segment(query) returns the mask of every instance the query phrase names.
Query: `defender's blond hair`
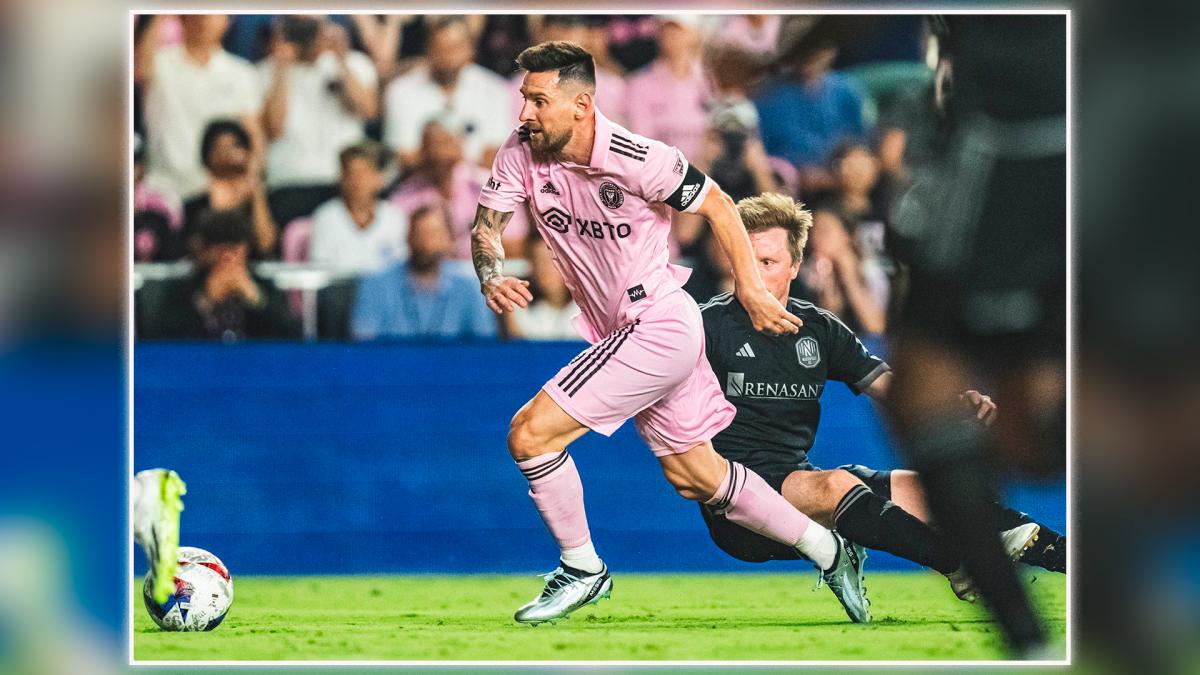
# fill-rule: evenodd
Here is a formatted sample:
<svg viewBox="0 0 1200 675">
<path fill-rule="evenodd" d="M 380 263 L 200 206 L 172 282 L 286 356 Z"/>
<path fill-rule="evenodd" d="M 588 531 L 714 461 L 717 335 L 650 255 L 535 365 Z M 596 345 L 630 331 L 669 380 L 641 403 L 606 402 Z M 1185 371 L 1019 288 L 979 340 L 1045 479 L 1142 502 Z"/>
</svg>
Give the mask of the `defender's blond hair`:
<svg viewBox="0 0 1200 675">
<path fill-rule="evenodd" d="M 767 192 L 757 196 L 744 198 L 737 203 L 737 209 L 748 233 L 762 232 L 779 227 L 787 232 L 788 249 L 794 263 L 801 262 L 811 226 L 813 221 L 811 212 L 802 204 L 785 195 Z"/>
</svg>

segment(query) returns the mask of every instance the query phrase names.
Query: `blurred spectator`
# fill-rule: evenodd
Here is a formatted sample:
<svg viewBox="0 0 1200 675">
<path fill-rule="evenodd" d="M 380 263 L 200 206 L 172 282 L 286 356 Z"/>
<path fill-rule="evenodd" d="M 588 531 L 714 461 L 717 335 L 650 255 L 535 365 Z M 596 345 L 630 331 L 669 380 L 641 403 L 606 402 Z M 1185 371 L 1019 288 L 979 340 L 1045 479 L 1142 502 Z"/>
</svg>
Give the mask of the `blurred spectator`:
<svg viewBox="0 0 1200 675">
<path fill-rule="evenodd" d="M 702 68 L 701 53 L 702 36 L 699 17 L 692 15 L 663 16 L 658 39 L 659 57 L 643 70 L 631 75 L 627 86 L 627 112 L 631 129 L 639 133 L 679 148 L 686 157 L 693 158 L 700 154 L 708 127 L 706 107 L 713 94 Z"/>
<path fill-rule="evenodd" d="M 427 123 L 422 132 L 422 140 L 414 172 L 397 187 L 390 201 L 411 218 L 418 208 L 433 207 L 442 210 L 450 229 L 452 242 L 449 256 L 466 261 L 471 259 L 470 236 L 481 188 L 488 175 L 487 170 L 465 161 L 463 148 L 464 142 L 458 122 L 451 116 L 443 116 Z M 524 214 L 520 214 L 520 223 L 511 222 L 505 230 L 505 250 L 519 251 L 527 226 Z"/>
<path fill-rule="evenodd" d="M 624 68 L 611 55 L 608 42 L 609 28 L 609 20 L 604 16 L 586 15 L 586 30 L 583 36 L 582 46 L 592 54 L 595 61 L 598 97 L 606 117 L 628 127 L 627 94 L 627 86 Z"/>
<path fill-rule="evenodd" d="M 529 264 L 529 289 L 533 296 L 533 301 L 527 308 L 506 314 L 508 334 L 514 338 L 540 340 L 561 340 L 580 339 L 572 321 L 580 312 L 554 263 L 550 249 L 537 234 L 531 234 L 526 241 L 525 257 Z"/>
<path fill-rule="evenodd" d="M 216 118 L 239 118 L 251 133 L 258 133 L 258 116 L 261 109 L 262 93 L 258 78 L 251 63 L 224 51 L 220 44 L 229 20 L 224 15 L 185 15 L 181 18 L 183 35 L 182 44 L 158 47 L 159 31 L 152 25 L 145 29 L 136 47 L 136 57 L 146 91 L 144 115 L 149 152 L 147 159 L 148 181 L 164 186 L 185 199 L 193 197 L 205 189 L 205 175 L 198 150 L 204 127 Z"/>
<path fill-rule="evenodd" d="M 235 210 L 241 212 L 252 225 L 252 255 L 256 258 L 266 258 L 273 254 L 277 239 L 277 228 L 270 212 L 261 173 L 261 161 L 255 153 L 250 135 L 240 123 L 234 120 L 216 120 L 207 125 L 199 144 L 203 165 L 207 173 L 208 190 L 184 203 L 185 236 L 190 239 L 196 230 L 202 214 L 209 210 Z"/>
<path fill-rule="evenodd" d="M 886 294 L 886 276 L 882 280 L 882 287 L 877 276 L 870 284 L 866 277 L 863 262 L 850 236 L 839 220 L 827 211 L 814 213 L 814 221 L 800 274 L 801 280 L 811 291 L 811 302 L 836 314 L 852 330 L 858 333 L 881 334 L 886 328 L 886 295 L 882 300 L 877 296 L 881 291 Z"/>
<path fill-rule="evenodd" d="M 139 262 L 147 262 L 178 259 L 184 254 L 182 205 L 177 195 L 148 185 L 144 180 L 145 168 L 145 143 L 139 135 L 134 136 L 134 259 Z"/>
<path fill-rule="evenodd" d="M 376 271 L 407 257 L 407 217 L 397 206 L 378 198 L 385 183 L 384 172 L 388 157 L 386 149 L 376 142 L 366 142 L 347 148 L 340 153 L 341 176 L 340 181 L 341 195 L 318 208 L 313 215 L 309 260 L 347 271 L 360 272 Z"/>
<path fill-rule="evenodd" d="M 466 21 L 460 16 L 439 17 L 430 27 L 427 63 L 394 80 L 386 89 L 384 140 L 396 152 L 403 170 L 410 170 L 418 158 L 422 130 L 430 119 L 450 112 L 462 121 L 465 135 L 465 153 L 468 160 L 482 166 L 489 166 L 497 148 L 503 143 L 517 123 L 510 116 L 510 94 L 503 78 L 472 62 L 475 54 L 474 38 Z"/>
<path fill-rule="evenodd" d="M 142 337 L 155 338 L 236 340 L 246 338 L 299 338 L 298 326 L 288 311 L 284 297 L 271 282 L 252 273 L 247 266 L 251 235 L 249 223 L 240 212 L 224 210 L 205 212 L 198 228 L 198 247 L 195 254 L 196 269 L 191 277 L 181 282 L 165 282 L 160 301 L 152 306 L 143 306 Z"/>
<path fill-rule="evenodd" d="M 273 28 L 278 19 L 272 14 L 235 14 L 229 16 L 229 25 L 222 40 L 223 47 L 230 53 L 252 62 L 260 61 L 269 55 L 271 47 Z"/>
<path fill-rule="evenodd" d="M 611 52 L 612 58 L 619 64 L 620 70 L 628 73 L 639 70 L 652 62 L 658 54 L 658 37 L 661 26 L 660 19 L 653 15 L 633 15 L 598 17 L 606 23 L 605 40 L 608 46 L 607 52 Z"/>
<path fill-rule="evenodd" d="M 595 27 L 598 22 L 588 15 L 554 14 L 528 17 L 534 37 L 532 43 L 551 41 L 564 41 L 577 43 L 592 53 L 596 63 L 596 104 L 607 117 L 621 124 L 626 124 L 627 88 L 624 76 L 610 65 L 601 65 L 602 61 L 592 49 L 600 49 L 607 55 L 607 45 L 603 37 L 605 32 L 602 24 L 598 31 Z M 525 73 L 519 70 L 508 79 L 513 92 L 512 119 L 517 120 L 524 100 L 520 92 Z M 605 63 L 611 63 L 611 58 L 605 58 Z"/>
<path fill-rule="evenodd" d="M 896 273 L 896 265 L 886 245 L 887 222 L 893 183 L 888 174 L 881 171 L 881 161 L 867 146 L 856 143 L 844 143 L 835 150 L 831 158 L 831 171 L 837 186 L 834 192 L 819 200 L 814 200 L 814 219 L 834 221 L 849 235 L 860 258 L 861 274 L 877 304 L 886 309 L 891 306 L 893 280 Z"/>
<path fill-rule="evenodd" d="M 378 115 L 378 98 L 376 73 L 370 59 L 363 53 L 350 50 L 347 32 L 341 26 L 314 16 L 285 16 L 276 24 L 270 58 L 258 65 L 266 95 L 263 112 L 265 133 L 269 142 L 266 166 L 273 213 L 279 222 L 287 222 L 309 213 L 327 198 L 338 175 L 338 154 L 340 150 L 364 139 L 365 121 Z"/>
<path fill-rule="evenodd" d="M 705 303 L 717 294 L 734 291 L 734 283 L 731 264 L 716 238 L 710 232 L 700 238 L 693 246 L 692 264 L 693 272 L 684 286 L 684 290 L 698 303 Z"/>
<path fill-rule="evenodd" d="M 712 46 L 734 48 L 765 60 L 776 53 L 782 19 L 781 15 L 728 15 L 720 17 L 710 41 Z"/>
<path fill-rule="evenodd" d="M 714 106 L 710 118 L 710 124 L 704 156 L 709 167 L 708 173 L 735 201 L 766 192 L 778 192 L 780 186 L 759 135 L 757 112 L 750 101 L 743 99 L 729 99 Z"/>
<path fill-rule="evenodd" d="M 371 58 L 380 80 L 386 82 L 391 80 L 399 71 L 400 59 L 409 52 L 422 53 L 424 49 L 424 22 L 421 16 L 404 14 L 372 15 L 355 14 L 351 17 L 357 36 L 365 51 Z M 412 39 L 418 30 L 420 34 L 419 39 Z"/>
<path fill-rule="evenodd" d="M 537 41 L 531 38 L 528 17 L 520 14 L 489 14 L 483 16 L 484 21 L 479 31 L 477 63 L 502 77 L 507 77 L 513 74 L 517 67 L 515 60 L 517 56 L 524 48 Z"/>
<path fill-rule="evenodd" d="M 747 100 L 774 58 L 779 37 L 781 17 L 777 15 L 730 15 L 719 17 L 712 34 L 705 47 L 705 61 L 706 71 L 713 79 L 717 97 L 731 105 Z"/>
<path fill-rule="evenodd" d="M 765 83 L 754 98 L 760 117 L 763 138 L 768 154 L 785 158 L 801 171 L 801 190 L 807 192 L 832 188 L 833 178 L 825 168 L 831 153 L 836 146 L 848 138 L 861 140 L 866 134 L 862 97 L 848 77 L 830 70 L 838 50 L 832 42 L 822 41 L 799 51 L 795 66 Z"/>
<path fill-rule="evenodd" d="M 426 338 L 443 339 L 490 338 L 496 334 L 497 324 L 479 292 L 478 280 L 470 268 L 456 261 L 445 260 L 450 247 L 450 235 L 442 210 L 426 207 L 413 214 L 409 231 L 409 259 L 362 280 L 359 286 L 351 321 L 351 335 L 360 341 L 381 338 Z"/>
</svg>

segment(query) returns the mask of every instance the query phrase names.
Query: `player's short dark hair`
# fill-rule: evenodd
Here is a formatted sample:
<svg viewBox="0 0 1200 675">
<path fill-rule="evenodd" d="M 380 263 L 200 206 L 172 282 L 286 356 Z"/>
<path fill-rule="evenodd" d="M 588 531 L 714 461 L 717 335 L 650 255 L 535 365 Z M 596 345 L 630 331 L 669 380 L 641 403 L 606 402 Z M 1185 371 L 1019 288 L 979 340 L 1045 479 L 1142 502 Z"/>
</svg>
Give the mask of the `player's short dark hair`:
<svg viewBox="0 0 1200 675">
<path fill-rule="evenodd" d="M 789 252 L 794 264 L 802 261 L 803 253 L 813 221 L 811 212 L 806 209 L 804 204 L 782 194 L 768 192 L 755 196 L 742 199 L 736 204 L 739 214 L 748 233 L 763 232 L 777 227 L 784 229 L 787 234 Z"/>
<path fill-rule="evenodd" d="M 343 172 L 354 159 L 366 159 L 378 170 L 385 170 L 389 164 L 390 155 L 382 144 L 375 141 L 367 140 L 344 148 L 339 154 L 339 163 Z"/>
<path fill-rule="evenodd" d="M 200 149 L 201 153 L 200 157 L 203 164 L 209 166 L 208 157 L 213 148 L 220 137 L 227 134 L 234 136 L 236 143 L 244 149 L 248 150 L 252 148 L 250 135 L 241 123 L 233 119 L 219 119 L 211 122 L 205 127 L 202 137 Z"/>
<path fill-rule="evenodd" d="M 595 63 L 591 54 L 579 45 L 572 42 L 560 41 L 551 41 L 532 46 L 521 52 L 516 60 L 518 66 L 528 72 L 542 72 L 557 71 L 560 84 L 569 81 L 580 82 L 593 89 L 595 85 Z"/>
</svg>

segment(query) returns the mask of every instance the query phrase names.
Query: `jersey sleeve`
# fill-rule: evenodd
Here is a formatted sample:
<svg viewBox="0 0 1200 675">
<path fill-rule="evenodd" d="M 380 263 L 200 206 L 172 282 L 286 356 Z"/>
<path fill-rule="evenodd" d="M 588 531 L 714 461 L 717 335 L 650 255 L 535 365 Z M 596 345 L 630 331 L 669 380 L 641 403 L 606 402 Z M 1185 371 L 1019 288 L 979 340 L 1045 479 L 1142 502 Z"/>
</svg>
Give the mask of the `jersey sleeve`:
<svg viewBox="0 0 1200 675">
<path fill-rule="evenodd" d="M 643 195 L 648 202 L 660 202 L 665 203 L 676 211 L 692 213 L 697 211 L 714 183 L 702 172 L 690 164 L 681 151 L 674 147 L 653 141 L 649 146 L 642 181 Z"/>
<path fill-rule="evenodd" d="M 860 394 L 880 376 L 889 371 L 890 367 L 881 359 L 870 352 L 853 332 L 833 314 L 827 314 L 829 363 L 828 379 L 844 382 L 856 395 Z"/>
<path fill-rule="evenodd" d="M 507 140 L 497 153 L 492 166 L 491 173 L 485 181 L 480 193 L 479 204 L 487 208 L 506 213 L 511 213 L 528 200 L 525 177 L 528 173 L 527 162 L 527 152 L 517 132 L 513 131 Z"/>
</svg>

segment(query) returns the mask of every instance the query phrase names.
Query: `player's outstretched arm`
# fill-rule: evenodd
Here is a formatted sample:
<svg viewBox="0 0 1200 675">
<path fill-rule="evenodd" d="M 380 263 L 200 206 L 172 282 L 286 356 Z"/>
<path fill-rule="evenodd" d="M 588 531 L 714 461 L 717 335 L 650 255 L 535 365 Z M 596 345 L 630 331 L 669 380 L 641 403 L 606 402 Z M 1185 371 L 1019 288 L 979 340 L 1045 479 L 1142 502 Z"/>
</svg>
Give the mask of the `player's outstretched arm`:
<svg viewBox="0 0 1200 675">
<path fill-rule="evenodd" d="M 958 397 L 969 409 L 982 424 L 989 426 L 995 421 L 998 414 L 998 407 L 991 397 L 975 390 L 968 390 Z M 863 392 L 879 403 L 885 403 L 892 376 L 892 372 L 886 372 L 875 379 Z"/>
<path fill-rule="evenodd" d="M 481 284 L 481 291 L 485 297 L 488 307 L 498 314 L 514 310 L 514 305 L 526 308 L 533 297 L 528 289 L 528 282 L 511 276 L 504 276 L 502 271 L 504 256 L 502 237 L 503 230 L 512 215 L 512 212 L 502 212 L 479 205 L 476 214 L 471 234 L 472 250 L 472 260 Z"/>
<path fill-rule="evenodd" d="M 756 330 L 774 335 L 798 332 L 803 323 L 800 318 L 790 313 L 767 289 L 758 271 L 750 241 L 733 200 L 715 184 L 709 191 L 697 212 L 708 220 L 717 239 L 732 265 L 737 297 L 747 311 Z"/>
</svg>

